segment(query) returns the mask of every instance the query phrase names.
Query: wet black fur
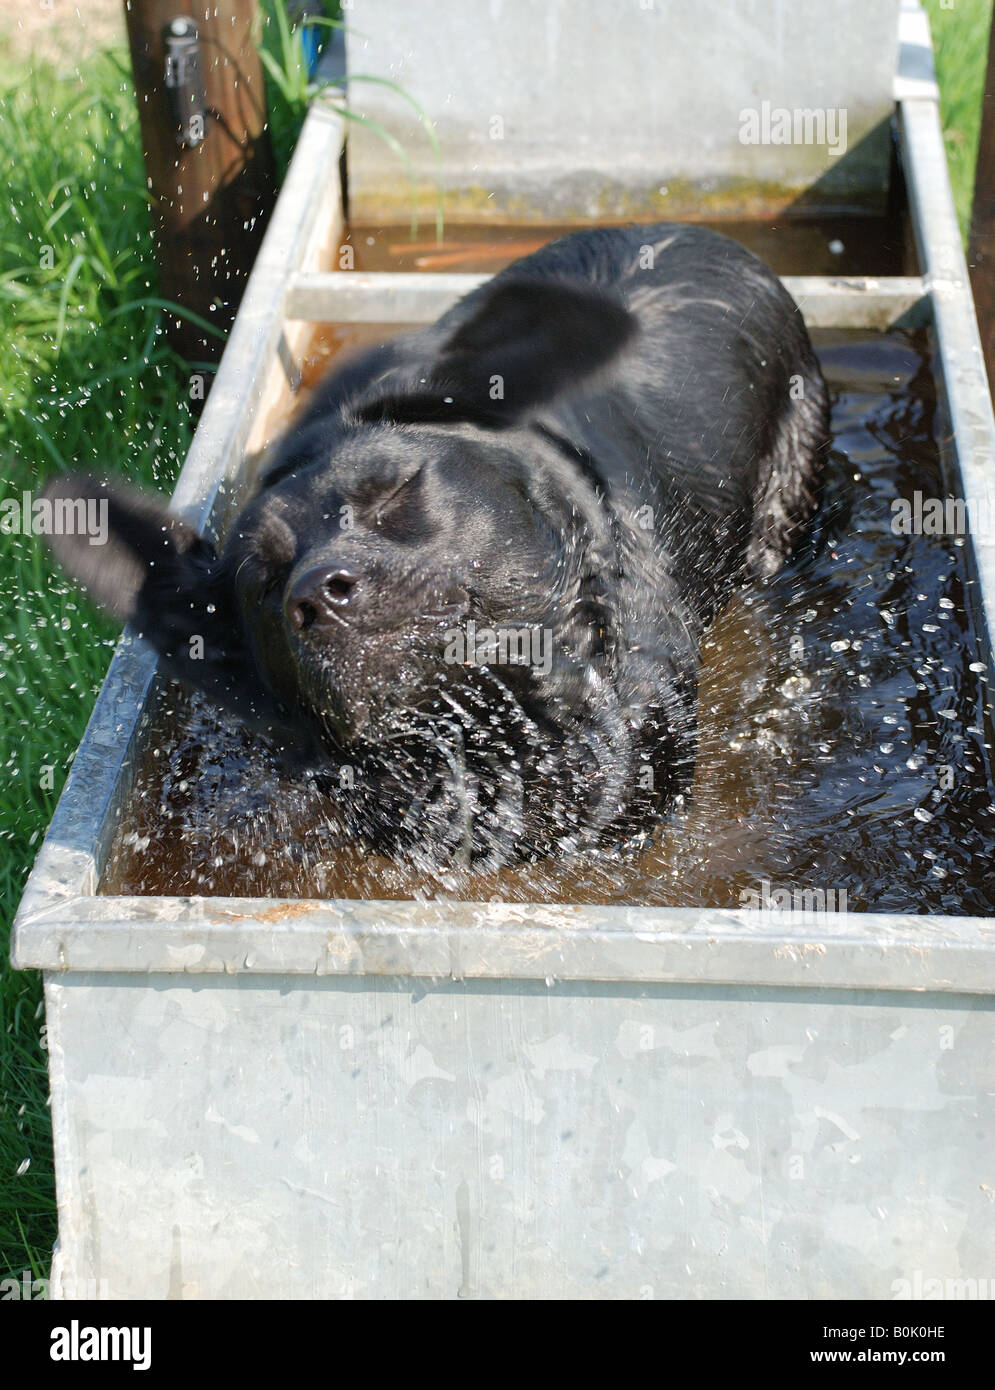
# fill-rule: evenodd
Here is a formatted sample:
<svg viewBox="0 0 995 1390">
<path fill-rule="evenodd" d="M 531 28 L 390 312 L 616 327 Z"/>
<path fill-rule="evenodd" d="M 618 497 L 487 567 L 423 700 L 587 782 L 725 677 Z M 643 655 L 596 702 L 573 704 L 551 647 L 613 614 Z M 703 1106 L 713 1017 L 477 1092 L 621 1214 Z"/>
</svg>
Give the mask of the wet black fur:
<svg viewBox="0 0 995 1390">
<path fill-rule="evenodd" d="M 826 391 L 799 312 L 772 272 L 735 242 L 702 228 L 662 225 L 580 232 L 511 266 L 422 332 L 397 338 L 334 369 L 273 455 L 253 499 L 231 529 L 220 555 L 151 499 L 76 476 L 58 480 L 51 496 L 108 498 L 112 539 L 102 548 L 75 537 L 52 538 L 63 564 L 121 619 L 130 619 L 162 655 L 164 667 L 267 733 L 338 801 L 355 834 L 380 847 L 480 865 L 619 842 L 647 832 L 693 773 L 696 672 L 702 633 L 734 583 L 773 575 L 784 564 L 815 506 L 827 430 Z M 441 659 L 447 635 L 471 618 L 480 625 L 530 627 L 550 633 L 555 656 L 548 676 L 526 666 L 456 666 Z M 339 564 L 360 576 L 355 615 L 294 632 L 283 603 L 303 574 Z"/>
</svg>

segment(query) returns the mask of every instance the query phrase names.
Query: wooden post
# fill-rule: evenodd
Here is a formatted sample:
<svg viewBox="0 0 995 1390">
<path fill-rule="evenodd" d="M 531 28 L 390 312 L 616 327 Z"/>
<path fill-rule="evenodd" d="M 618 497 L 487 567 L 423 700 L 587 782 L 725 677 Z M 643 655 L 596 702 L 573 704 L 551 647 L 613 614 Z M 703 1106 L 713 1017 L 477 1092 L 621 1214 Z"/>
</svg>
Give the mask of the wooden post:
<svg viewBox="0 0 995 1390">
<path fill-rule="evenodd" d="M 152 225 L 157 250 L 160 296 L 191 310 L 221 330 L 229 329 L 275 198 L 275 171 L 268 129 L 262 67 L 252 38 L 257 11 L 252 0 L 166 0 L 124 0 L 148 184 L 152 197 Z M 184 120 L 192 116 L 191 139 L 178 143 L 177 92 L 167 87 L 167 25 L 173 35 L 190 28 L 189 19 L 197 26 L 203 99 L 202 120 L 186 97 Z M 175 348 L 190 360 L 216 361 L 224 344 L 184 318 L 168 315 L 168 333 Z"/>
<path fill-rule="evenodd" d="M 995 14 L 990 32 L 986 77 L 981 112 L 980 134 L 971 220 L 968 260 L 981 338 L 984 351 L 990 390 L 995 384 Z"/>
</svg>

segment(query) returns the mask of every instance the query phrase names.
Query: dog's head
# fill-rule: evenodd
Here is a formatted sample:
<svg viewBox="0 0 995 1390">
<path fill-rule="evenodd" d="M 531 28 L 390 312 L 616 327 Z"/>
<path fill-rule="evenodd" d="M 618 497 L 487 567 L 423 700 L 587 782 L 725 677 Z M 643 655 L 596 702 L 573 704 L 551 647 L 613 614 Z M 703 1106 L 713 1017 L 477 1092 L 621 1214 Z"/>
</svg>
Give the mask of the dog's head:
<svg viewBox="0 0 995 1390">
<path fill-rule="evenodd" d="M 585 388 L 631 339 L 635 324 L 625 309 L 584 285 L 496 281 L 448 336 L 421 335 L 381 373 L 353 372 L 354 384 L 330 411 L 312 412 L 280 445 L 252 500 L 233 524 L 220 553 L 146 495 L 77 475 L 59 479 L 48 489 L 51 500 L 106 502 L 106 544 L 78 534 L 51 537 L 58 558 L 104 608 L 135 625 L 165 658 L 166 668 L 251 722 L 282 731 L 286 745 L 340 755 L 354 745 L 387 747 L 421 728 L 458 727 L 464 745 L 511 738 L 510 725 L 542 743 L 541 725 L 577 718 L 604 678 L 611 577 L 606 524 L 596 492 L 561 453 L 528 427 L 529 418 L 565 392 Z"/>
</svg>

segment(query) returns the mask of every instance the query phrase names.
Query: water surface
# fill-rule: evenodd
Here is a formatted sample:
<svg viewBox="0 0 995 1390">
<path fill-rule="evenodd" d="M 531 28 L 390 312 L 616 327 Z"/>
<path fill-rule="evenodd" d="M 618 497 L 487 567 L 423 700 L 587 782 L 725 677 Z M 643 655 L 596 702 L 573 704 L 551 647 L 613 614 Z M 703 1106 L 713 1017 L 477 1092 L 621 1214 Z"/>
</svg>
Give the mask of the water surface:
<svg viewBox="0 0 995 1390">
<path fill-rule="evenodd" d="M 595 861 L 569 870 L 554 863 L 488 874 L 430 878 L 343 843 L 332 804 L 290 783 L 254 739 L 228 727 L 206 702 L 170 686 L 151 718 L 147 750 L 107 863 L 102 892 L 380 898 L 450 896 L 464 899 L 737 906 L 768 887 L 832 892 L 852 910 L 987 914 L 995 910 L 995 790 L 990 770 L 991 712 L 984 659 L 965 603 L 969 582 L 965 545 L 957 538 L 895 534 L 890 503 L 897 497 L 944 496 L 934 387 L 926 334 L 823 331 L 812 335 L 833 396 L 833 451 L 822 510 L 809 545 L 769 587 L 743 587 L 722 613 L 707 637 L 699 696 L 700 742 L 693 793 L 636 862 Z M 314 364 L 323 364 L 344 338 L 332 329 L 315 345 Z"/>
</svg>

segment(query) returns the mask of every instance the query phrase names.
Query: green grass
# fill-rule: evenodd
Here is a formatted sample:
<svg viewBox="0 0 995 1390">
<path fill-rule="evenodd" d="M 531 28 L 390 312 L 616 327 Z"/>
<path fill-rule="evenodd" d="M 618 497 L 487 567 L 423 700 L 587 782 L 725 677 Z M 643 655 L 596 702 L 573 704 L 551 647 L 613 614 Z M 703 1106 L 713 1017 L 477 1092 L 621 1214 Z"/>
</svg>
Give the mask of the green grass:
<svg viewBox="0 0 995 1390">
<path fill-rule="evenodd" d="M 106 54 L 86 63 L 82 78 L 58 78 L 53 71 L 15 72 L 0 80 L 0 157 L 8 182 L 0 241 L 0 298 L 6 329 L 0 337 L 0 455 L 7 480 L 4 497 L 34 488 L 53 470 L 78 465 L 111 470 L 169 491 L 190 438 L 189 370 L 165 344 L 155 284 L 137 120 L 126 54 Z M 6 966 L 9 922 L 109 660 L 116 632 L 54 572 L 36 539 L 0 534 L 0 689 L 5 715 L 0 727 L 0 1065 L 0 1276 L 29 1267 L 37 1277 L 46 1274 L 56 1228 L 40 982 L 32 973 L 12 973 Z M 937 48 L 948 150 L 959 210 L 966 226 L 977 137 L 977 108 L 983 79 L 990 0 L 959 0 L 951 11 L 929 0 Z M 303 109 L 300 72 L 291 65 L 283 87 L 270 66 L 269 95 L 278 163 L 289 158 Z M 275 24 L 267 28 L 266 45 L 277 60 L 286 48 L 286 34 Z"/>
<path fill-rule="evenodd" d="M 264 23 L 260 53 L 267 81 L 269 123 L 278 165 L 283 169 L 288 162 L 309 104 L 313 99 L 327 95 L 338 98 L 339 109 L 348 121 L 366 126 L 384 142 L 397 159 L 399 173 L 403 172 L 411 188 L 413 208 L 410 229 L 413 238 L 418 235 L 417 194 L 412 165 L 407 151 L 392 133 L 375 120 L 352 109 L 345 101 L 341 89 L 327 82 L 310 78 L 298 31 L 290 25 L 283 0 L 260 0 Z M 390 91 L 413 110 L 433 152 L 437 173 L 434 223 L 437 240 L 443 240 L 443 187 L 441 173 L 441 151 L 433 125 L 418 103 L 398 84 L 384 77 L 350 71 L 349 84 L 354 91 L 359 84 L 374 84 Z M 334 30 L 348 30 L 338 0 L 328 0 L 325 16 L 312 16 L 303 21 L 324 40 Z"/>
<path fill-rule="evenodd" d="M 944 8 L 940 0 L 924 0 L 932 31 L 941 96 L 941 113 L 948 163 L 961 230 L 966 242 L 972 200 L 980 118 L 980 106 L 984 85 L 992 7 L 992 0 L 954 0 L 953 8 Z"/>
<path fill-rule="evenodd" d="M 81 80 L 58 80 L 50 70 L 20 75 L 0 89 L 0 158 L 9 180 L 0 240 L 0 302 L 8 328 L 0 341 L 0 452 L 6 478 L 4 497 L 35 489 L 50 472 L 75 464 L 113 470 L 168 491 L 191 436 L 188 369 L 165 345 L 157 303 L 137 117 L 126 54 L 96 58 Z M 0 688 L 4 713 L 0 733 L 0 884 L 0 1238 L 0 1274 L 28 1267 L 45 1274 L 55 1230 L 51 1148 L 39 978 L 5 969 L 9 920 L 107 666 L 116 631 L 54 573 L 37 539 L 0 533 Z"/>
</svg>

